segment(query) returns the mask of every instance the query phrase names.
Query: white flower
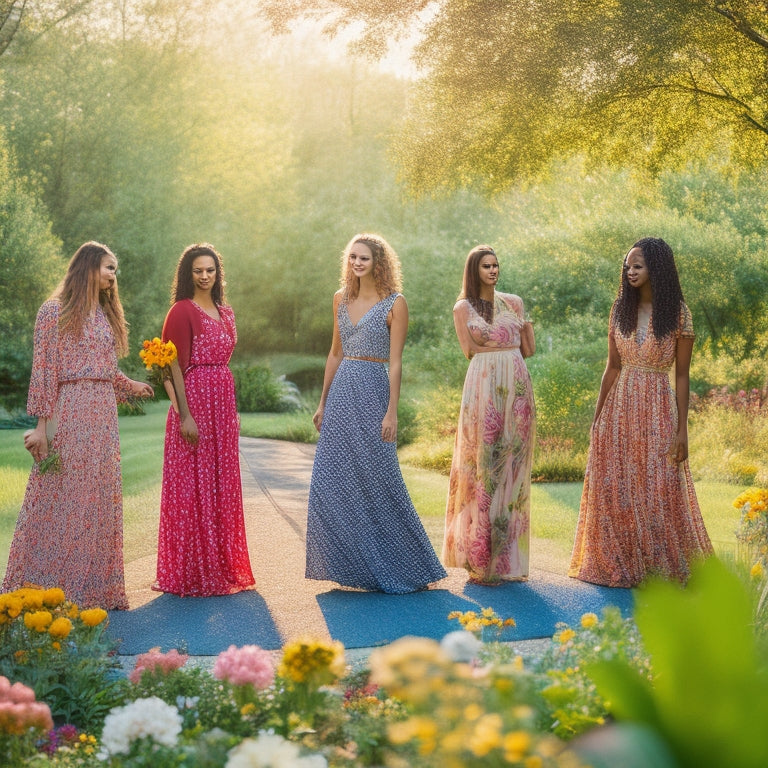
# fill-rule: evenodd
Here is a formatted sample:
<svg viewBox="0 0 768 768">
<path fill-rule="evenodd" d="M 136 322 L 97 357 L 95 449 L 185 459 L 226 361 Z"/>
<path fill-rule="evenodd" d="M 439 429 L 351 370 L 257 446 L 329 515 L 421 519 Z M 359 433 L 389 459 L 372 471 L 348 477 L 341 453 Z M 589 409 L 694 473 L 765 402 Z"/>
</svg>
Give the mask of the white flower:
<svg viewBox="0 0 768 768">
<path fill-rule="evenodd" d="M 113 709 L 105 719 L 101 740 L 103 747 L 111 754 L 128 754 L 134 741 L 143 737 L 149 737 L 159 744 L 170 747 L 175 746 L 182 727 L 182 719 L 175 707 L 169 705 L 156 696 L 150 698 L 138 699 L 122 707 Z"/>
<path fill-rule="evenodd" d="M 449 633 L 444 636 L 440 644 L 442 649 L 449 657 L 453 662 L 470 662 L 477 658 L 478 653 L 484 644 L 472 633 L 465 630 L 458 630 Z"/>
<path fill-rule="evenodd" d="M 246 738 L 230 752 L 225 768 L 327 768 L 327 763 L 324 757 L 316 754 L 302 757 L 298 746 L 278 735 L 263 732 L 255 739 Z"/>
</svg>

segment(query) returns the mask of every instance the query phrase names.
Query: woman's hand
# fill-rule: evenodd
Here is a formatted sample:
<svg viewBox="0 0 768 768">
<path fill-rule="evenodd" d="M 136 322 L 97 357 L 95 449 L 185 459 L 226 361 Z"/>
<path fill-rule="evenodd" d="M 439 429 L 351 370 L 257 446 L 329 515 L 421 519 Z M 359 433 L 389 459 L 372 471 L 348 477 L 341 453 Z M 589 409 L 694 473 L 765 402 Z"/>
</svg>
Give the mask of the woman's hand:
<svg viewBox="0 0 768 768">
<path fill-rule="evenodd" d="M 45 425 L 39 425 L 35 429 L 27 430 L 24 434 L 24 443 L 25 449 L 29 451 L 33 459 L 37 464 L 48 456 L 48 442 L 46 432 Z"/>
<path fill-rule="evenodd" d="M 679 429 L 668 454 L 671 460 L 678 464 L 684 461 L 688 458 L 688 439 L 687 428 L 683 428 Z"/>
<path fill-rule="evenodd" d="M 318 406 L 316 411 L 312 418 L 313 423 L 317 431 L 320 432 L 324 414 L 324 406 Z"/>
<path fill-rule="evenodd" d="M 145 382 L 133 380 L 131 382 L 131 393 L 134 397 L 149 398 L 154 396 L 154 391 L 151 385 Z"/>
<path fill-rule="evenodd" d="M 395 442 L 397 438 L 397 415 L 386 413 L 382 423 L 381 434 L 383 442 Z"/>
<path fill-rule="evenodd" d="M 198 445 L 199 437 L 198 429 L 192 415 L 188 415 L 180 421 L 180 429 L 182 436 L 190 445 L 194 446 Z"/>
</svg>

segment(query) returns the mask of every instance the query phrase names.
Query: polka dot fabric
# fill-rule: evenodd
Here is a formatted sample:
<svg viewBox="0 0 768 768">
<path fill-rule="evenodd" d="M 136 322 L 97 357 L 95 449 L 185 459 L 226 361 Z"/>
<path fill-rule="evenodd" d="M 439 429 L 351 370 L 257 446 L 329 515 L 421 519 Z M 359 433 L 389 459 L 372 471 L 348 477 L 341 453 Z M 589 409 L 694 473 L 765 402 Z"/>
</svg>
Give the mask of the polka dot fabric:
<svg viewBox="0 0 768 768">
<path fill-rule="evenodd" d="M 405 593 L 418 590 L 446 576 L 411 501 L 400 471 L 395 444 L 384 442 L 381 437 L 381 423 L 389 403 L 389 380 L 386 364 L 345 358 L 338 368 L 328 395 L 312 473 L 309 501 L 306 574 L 307 578 L 333 581 L 346 586 L 390 593 Z M 389 335 L 386 319 L 398 294 L 393 294 L 374 306 L 356 325 L 351 324 L 345 303 L 339 304 L 338 319 L 344 355 L 389 358 Z"/>
<path fill-rule="evenodd" d="M 235 315 L 229 306 L 219 306 L 221 322 L 211 318 L 193 302 L 186 300 L 173 306 L 171 311 L 195 313 L 194 325 L 198 331 L 192 340 L 189 363 L 184 372 L 185 389 L 190 411 L 198 427 L 199 443 L 193 447 L 181 436 L 179 415 L 171 408 L 167 417 L 158 549 L 157 578 L 154 588 L 160 591 L 186 596 L 207 596 L 231 594 L 254 585 L 247 547 L 244 520 L 239 459 L 239 420 L 236 408 L 234 382 L 228 363 L 236 341 Z"/>
</svg>

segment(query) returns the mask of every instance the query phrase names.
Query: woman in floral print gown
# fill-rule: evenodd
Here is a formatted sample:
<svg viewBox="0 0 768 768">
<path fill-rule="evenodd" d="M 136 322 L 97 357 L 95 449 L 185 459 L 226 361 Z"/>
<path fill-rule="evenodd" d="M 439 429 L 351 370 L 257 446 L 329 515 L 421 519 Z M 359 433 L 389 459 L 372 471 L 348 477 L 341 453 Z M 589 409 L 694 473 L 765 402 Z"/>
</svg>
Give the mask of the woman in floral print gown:
<svg viewBox="0 0 768 768">
<path fill-rule="evenodd" d="M 150 385 L 127 378 L 117 367 L 117 357 L 127 352 L 127 331 L 117 287 L 117 258 L 101 243 L 89 242 L 81 246 L 70 261 L 65 279 L 39 310 L 35 326 L 33 361 L 27 408 L 38 420 L 36 428 L 25 433 L 25 446 L 36 463 L 32 470 L 10 549 L 3 590 L 13 590 L 26 584 L 63 588 L 68 598 L 83 607 L 128 608 L 124 584 L 121 471 L 116 401 L 153 395 Z M 51 451 L 60 457 L 60 468 L 41 472 L 41 464 Z"/>
<path fill-rule="evenodd" d="M 531 381 L 524 359 L 536 351 L 532 325 L 525 321 L 523 303 L 519 296 L 497 292 L 495 288 L 499 274 L 499 264 L 494 250 L 485 244 L 472 249 L 466 260 L 462 293 L 454 308 L 454 323 L 462 350 L 470 362 L 465 380 L 450 477 L 442 558 L 445 565 L 466 568 L 472 582 L 483 585 L 496 585 L 508 580 L 526 580 L 529 568 L 530 479 L 535 429 L 535 409 Z"/>
<path fill-rule="evenodd" d="M 659 238 L 644 238 L 635 243 L 624 259 L 620 289 L 610 315 L 608 361 L 602 380 L 591 431 L 590 449 L 569 575 L 587 582 L 616 587 L 635 587 L 651 574 L 686 582 L 692 561 L 713 552 L 701 515 L 688 464 L 688 431 L 689 368 L 694 338 L 691 314 L 684 301 L 671 247 Z M 670 385 L 669 371 L 674 364 L 675 390 Z"/>
<path fill-rule="evenodd" d="M 163 328 L 163 340 L 175 343 L 181 376 L 175 380 L 176 390 L 167 380 L 165 384 L 172 403 L 167 416 L 155 590 L 184 596 L 208 596 L 232 594 L 254 585 L 247 547 L 239 459 L 239 425 L 233 377 L 228 364 L 238 337 L 232 308 L 225 303 L 223 270 L 219 254 L 209 243 L 189 246 L 180 257 L 172 290 L 172 303 Z"/>
</svg>

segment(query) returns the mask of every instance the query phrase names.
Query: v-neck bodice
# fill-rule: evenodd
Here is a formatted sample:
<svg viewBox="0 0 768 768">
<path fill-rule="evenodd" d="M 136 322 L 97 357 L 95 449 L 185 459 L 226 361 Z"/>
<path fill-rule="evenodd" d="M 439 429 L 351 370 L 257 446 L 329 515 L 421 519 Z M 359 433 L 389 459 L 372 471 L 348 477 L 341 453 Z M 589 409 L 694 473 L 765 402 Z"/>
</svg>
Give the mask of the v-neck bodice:
<svg viewBox="0 0 768 768">
<path fill-rule="evenodd" d="M 389 359 L 390 338 L 387 317 L 396 299 L 400 294 L 394 293 L 374 304 L 354 325 L 350 317 L 346 303 L 340 302 L 337 313 L 337 318 L 344 356 L 367 357 Z"/>
</svg>

